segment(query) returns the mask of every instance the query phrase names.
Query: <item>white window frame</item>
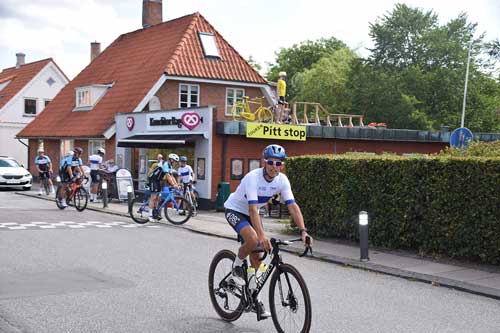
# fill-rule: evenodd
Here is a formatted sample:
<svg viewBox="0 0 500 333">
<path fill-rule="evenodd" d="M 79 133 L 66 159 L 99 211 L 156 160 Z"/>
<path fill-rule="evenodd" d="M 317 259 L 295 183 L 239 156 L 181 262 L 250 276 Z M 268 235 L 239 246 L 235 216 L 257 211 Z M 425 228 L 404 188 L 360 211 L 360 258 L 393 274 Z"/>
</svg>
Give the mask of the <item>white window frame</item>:
<svg viewBox="0 0 500 333">
<path fill-rule="evenodd" d="M 11 81 L 12 80 L 8 80 L 4 82 L 1 82 L 0 85 L 0 91 L 2 91 Z"/>
<path fill-rule="evenodd" d="M 76 101 L 75 106 L 76 104 L 76 108 L 83 108 L 92 107 L 92 100 L 91 87 L 82 87 L 76 89 L 76 93 L 75 95 Z"/>
<path fill-rule="evenodd" d="M 60 161 L 62 161 L 64 157 L 68 154 L 68 152 L 74 149 L 74 140 L 71 139 L 67 140 L 63 139 L 61 140 L 60 141 Z M 65 151 L 65 145 L 66 141 L 68 144 L 68 149 L 69 150 Z"/>
<path fill-rule="evenodd" d="M 179 108 L 186 108 L 199 107 L 200 103 L 200 98 L 201 94 L 200 85 L 196 84 L 179 83 L 178 96 L 178 104 Z M 188 105 L 186 106 L 181 106 L 181 88 L 182 86 L 186 86 L 188 87 L 187 100 Z M 191 88 L 195 86 L 196 88 L 197 86 L 197 102 L 194 106 L 191 102 Z"/>
<path fill-rule="evenodd" d="M 100 148 L 104 148 L 105 150 L 105 145 L 106 143 L 104 139 L 102 140 L 89 140 L 88 143 L 88 156 L 92 155 L 97 153 L 97 149 Z"/>
<path fill-rule="evenodd" d="M 33 116 L 33 117 L 37 115 L 38 113 L 39 108 L 38 105 L 38 100 L 37 98 L 29 97 L 25 97 L 23 101 L 23 114 L 26 116 Z M 35 112 L 34 114 L 26 112 L 26 100 L 34 100 L 35 102 Z"/>
<path fill-rule="evenodd" d="M 239 90 L 240 90 L 244 93 L 242 93 L 242 97 L 245 96 L 245 90 L 244 88 L 236 87 L 226 87 L 225 104 L 225 115 L 228 116 L 232 116 L 231 109 L 234 104 L 228 104 L 228 94 L 230 90 L 233 90 L 233 97 L 232 95 L 233 103 L 235 102 L 233 101 L 237 101 L 236 91 Z M 240 100 L 243 101 L 243 98 Z"/>
<path fill-rule="evenodd" d="M 198 33 L 200 41 L 205 57 L 208 57 L 220 59 L 221 58 L 219 50 L 218 49 L 215 34 L 208 32 L 200 32 Z"/>
</svg>

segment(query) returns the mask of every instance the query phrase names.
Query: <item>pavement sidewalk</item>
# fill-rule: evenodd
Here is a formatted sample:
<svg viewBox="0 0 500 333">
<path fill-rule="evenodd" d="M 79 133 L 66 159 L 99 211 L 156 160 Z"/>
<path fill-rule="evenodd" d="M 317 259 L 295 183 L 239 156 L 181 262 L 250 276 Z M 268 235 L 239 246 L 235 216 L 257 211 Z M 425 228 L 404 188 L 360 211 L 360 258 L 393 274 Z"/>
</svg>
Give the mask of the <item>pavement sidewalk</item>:
<svg viewBox="0 0 500 333">
<path fill-rule="evenodd" d="M 444 286 L 500 300 L 500 267 L 491 265 L 467 264 L 453 262 L 437 261 L 398 251 L 390 251 L 374 249 L 370 249 L 370 261 L 364 263 L 359 260 L 360 254 L 359 245 L 352 243 L 347 243 L 328 239 L 322 240 L 315 239 L 313 249 L 315 259 L 351 267 L 368 270 L 422 282 L 430 283 L 435 286 Z M 199 233 L 236 240 L 235 233 L 227 223 L 223 213 L 211 211 L 200 211 L 197 216 L 192 218 L 185 224 L 180 227 Z M 290 233 L 288 223 L 276 219 L 264 218 L 264 227 L 269 237 L 284 239 L 297 238 L 298 236 Z M 104 208 L 102 203 L 89 203 L 87 208 L 105 213 L 129 217 L 127 203 L 114 201 L 108 204 L 108 208 Z M 17 194 L 54 201 L 54 197 L 39 196 L 37 188 L 30 191 L 17 192 Z M 303 248 L 301 244 L 295 243 L 283 250 L 294 253 L 302 252 Z M 160 223 L 169 223 L 163 219 Z"/>
</svg>

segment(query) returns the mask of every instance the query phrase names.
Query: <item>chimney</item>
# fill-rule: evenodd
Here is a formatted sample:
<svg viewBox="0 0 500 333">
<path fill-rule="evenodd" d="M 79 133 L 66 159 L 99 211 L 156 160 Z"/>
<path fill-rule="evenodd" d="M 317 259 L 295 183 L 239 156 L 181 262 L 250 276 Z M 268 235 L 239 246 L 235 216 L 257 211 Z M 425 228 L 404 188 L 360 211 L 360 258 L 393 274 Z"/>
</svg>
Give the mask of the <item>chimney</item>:
<svg viewBox="0 0 500 333">
<path fill-rule="evenodd" d="M 143 6 L 142 21 L 143 29 L 157 24 L 162 23 L 162 0 L 143 0 Z"/>
<path fill-rule="evenodd" d="M 19 68 L 20 66 L 25 64 L 25 54 L 23 53 L 16 53 L 17 60 L 16 63 L 16 68 Z"/>
<path fill-rule="evenodd" d="M 91 52 L 90 57 L 91 57 L 90 61 L 92 62 L 100 53 L 100 43 L 95 41 L 96 42 L 91 42 Z"/>
</svg>

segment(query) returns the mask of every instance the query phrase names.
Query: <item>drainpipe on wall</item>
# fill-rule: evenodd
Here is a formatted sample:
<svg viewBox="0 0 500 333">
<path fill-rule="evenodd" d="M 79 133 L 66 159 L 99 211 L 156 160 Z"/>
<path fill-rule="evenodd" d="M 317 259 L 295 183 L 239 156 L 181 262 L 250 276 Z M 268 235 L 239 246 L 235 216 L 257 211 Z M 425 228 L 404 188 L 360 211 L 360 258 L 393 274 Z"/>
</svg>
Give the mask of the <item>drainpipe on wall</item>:
<svg viewBox="0 0 500 333">
<path fill-rule="evenodd" d="M 227 141 L 227 139 L 225 135 L 223 135 L 222 141 L 223 139 L 222 150 L 222 160 L 221 177 L 221 181 L 225 181 L 225 177 L 226 159 Z"/>
</svg>

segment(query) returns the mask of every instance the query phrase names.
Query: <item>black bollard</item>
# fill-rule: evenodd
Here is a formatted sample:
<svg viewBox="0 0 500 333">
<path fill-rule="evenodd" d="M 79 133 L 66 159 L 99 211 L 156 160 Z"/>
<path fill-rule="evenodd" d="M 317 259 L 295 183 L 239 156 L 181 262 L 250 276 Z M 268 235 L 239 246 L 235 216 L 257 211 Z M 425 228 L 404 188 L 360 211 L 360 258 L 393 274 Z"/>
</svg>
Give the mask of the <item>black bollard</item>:
<svg viewBox="0 0 500 333">
<path fill-rule="evenodd" d="M 108 206 L 108 194 L 107 183 L 108 182 L 104 181 L 102 183 L 102 188 L 103 204 L 103 208 L 107 208 Z"/>
<path fill-rule="evenodd" d="M 129 214 L 130 212 L 132 207 L 132 203 L 134 198 L 133 197 L 133 189 L 132 185 L 128 185 L 127 188 L 127 194 L 128 202 Z"/>
<path fill-rule="evenodd" d="M 359 228 L 360 250 L 360 260 L 363 261 L 369 261 L 369 255 L 368 232 L 368 213 L 362 210 L 359 214 Z"/>
</svg>

